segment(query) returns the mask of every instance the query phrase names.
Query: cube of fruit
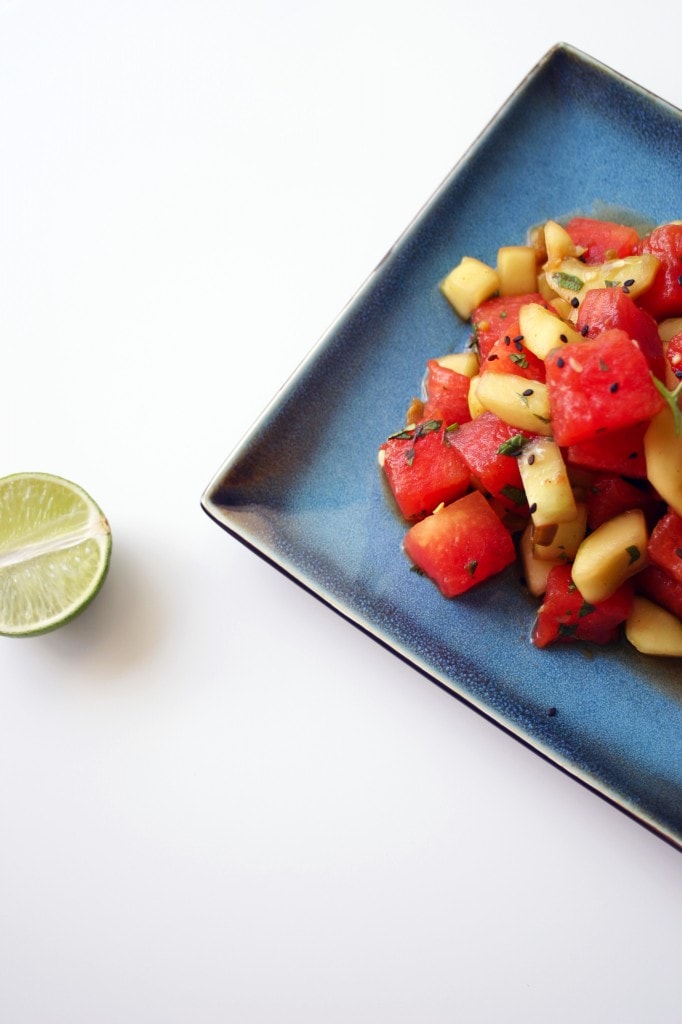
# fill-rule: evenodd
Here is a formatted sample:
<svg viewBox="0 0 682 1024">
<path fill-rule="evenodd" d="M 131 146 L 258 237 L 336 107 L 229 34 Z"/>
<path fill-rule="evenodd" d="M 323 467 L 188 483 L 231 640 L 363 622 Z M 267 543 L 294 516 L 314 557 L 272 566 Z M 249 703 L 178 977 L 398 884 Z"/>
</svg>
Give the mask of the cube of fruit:
<svg viewBox="0 0 682 1024">
<path fill-rule="evenodd" d="M 603 601 L 616 591 L 621 584 L 646 566 L 648 535 L 645 517 L 641 509 L 634 509 L 623 513 L 601 525 L 588 536 L 579 547 L 573 565 L 572 574 L 575 584 L 588 602 L 595 603 Z"/>
<path fill-rule="evenodd" d="M 462 593 L 515 562 L 515 550 L 512 537 L 480 492 L 473 491 L 451 504 L 443 507 L 413 526 L 406 535 L 404 543 L 405 551 L 414 564 L 435 582 L 445 597 L 451 598 Z"/>
<path fill-rule="evenodd" d="M 661 496 L 678 514 L 682 516 L 682 432 L 677 432 L 672 412 L 666 405 L 652 420 L 644 436 L 644 447 L 648 477 L 651 484 Z"/>
<path fill-rule="evenodd" d="M 478 380 L 476 388 L 476 397 L 484 407 L 512 426 L 535 433 L 547 435 L 551 434 L 549 397 L 547 387 L 544 383 L 529 380 L 518 375 L 505 373 L 485 373 Z"/>
<path fill-rule="evenodd" d="M 583 339 L 578 332 L 559 317 L 545 307 L 535 303 L 529 303 L 521 308 L 519 312 L 519 326 L 524 339 L 524 345 L 539 358 L 544 360 L 551 350 L 569 342 L 579 342 Z"/>
<path fill-rule="evenodd" d="M 627 638 L 641 653 L 660 656 L 682 657 L 682 622 L 673 614 L 641 596 L 635 596 L 632 611 L 626 622 L 625 632 Z"/>
<path fill-rule="evenodd" d="M 464 319 L 468 319 L 478 306 L 497 292 L 499 288 L 499 278 L 496 270 L 483 262 L 471 257 L 464 257 L 461 261 L 443 280 L 440 286 L 443 293 L 459 315 Z"/>
<path fill-rule="evenodd" d="M 526 497 L 531 513 L 533 524 L 536 529 L 554 526 L 560 523 L 571 523 L 577 519 L 578 511 L 564 461 L 558 445 L 551 439 L 542 437 L 529 441 L 518 458 L 518 466 Z M 555 531 L 551 531 L 550 540 L 554 539 Z"/>
<path fill-rule="evenodd" d="M 434 420 L 424 421 L 389 438 L 380 448 L 380 462 L 402 515 L 408 520 L 432 512 L 440 503 L 451 501 L 465 493 L 470 483 L 470 472 L 459 452 L 447 442 L 448 435 L 445 424 Z"/>
<path fill-rule="evenodd" d="M 518 245 L 499 247 L 497 257 L 497 272 L 499 280 L 499 289 L 500 295 L 517 295 L 533 291 L 536 287 L 537 269 L 535 250 L 531 247 Z"/>
</svg>

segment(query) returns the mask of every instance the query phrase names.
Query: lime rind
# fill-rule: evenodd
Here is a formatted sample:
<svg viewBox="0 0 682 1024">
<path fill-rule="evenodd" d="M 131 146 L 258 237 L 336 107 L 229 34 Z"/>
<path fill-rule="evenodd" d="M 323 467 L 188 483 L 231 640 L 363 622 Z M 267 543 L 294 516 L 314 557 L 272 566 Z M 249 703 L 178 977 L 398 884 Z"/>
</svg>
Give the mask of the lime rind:
<svg viewBox="0 0 682 1024">
<path fill-rule="evenodd" d="M 101 587 L 108 572 L 111 550 L 111 532 L 108 522 L 99 507 L 82 488 L 70 481 L 45 473 L 23 473 L 0 479 L 0 635 L 22 637 L 48 632 L 68 622 L 87 607 Z"/>
</svg>

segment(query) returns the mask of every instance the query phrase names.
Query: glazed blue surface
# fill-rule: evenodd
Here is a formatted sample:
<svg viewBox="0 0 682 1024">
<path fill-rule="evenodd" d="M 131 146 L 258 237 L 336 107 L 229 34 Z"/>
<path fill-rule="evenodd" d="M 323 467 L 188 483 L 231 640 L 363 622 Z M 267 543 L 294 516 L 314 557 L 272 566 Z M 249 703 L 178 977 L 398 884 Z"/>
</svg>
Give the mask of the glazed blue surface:
<svg viewBox="0 0 682 1024">
<path fill-rule="evenodd" d="M 549 52 L 517 90 L 212 481 L 203 498 L 204 509 L 224 528 L 395 652 L 674 844 L 682 847 L 682 663 L 645 657 L 624 643 L 605 649 L 573 644 L 539 652 L 528 640 L 538 604 L 522 590 L 515 567 L 455 601 L 445 601 L 430 581 L 411 571 L 401 547 L 406 527 L 397 514 L 377 464 L 377 448 L 389 434 L 402 427 L 408 398 L 418 393 L 426 359 L 465 348 L 471 329 L 459 321 L 439 291 L 438 282 L 466 254 L 494 264 L 499 245 L 524 243 L 529 226 L 570 214 L 614 214 L 654 224 L 682 216 L 682 125 L 680 112 L 573 48 L 561 45 Z"/>
</svg>

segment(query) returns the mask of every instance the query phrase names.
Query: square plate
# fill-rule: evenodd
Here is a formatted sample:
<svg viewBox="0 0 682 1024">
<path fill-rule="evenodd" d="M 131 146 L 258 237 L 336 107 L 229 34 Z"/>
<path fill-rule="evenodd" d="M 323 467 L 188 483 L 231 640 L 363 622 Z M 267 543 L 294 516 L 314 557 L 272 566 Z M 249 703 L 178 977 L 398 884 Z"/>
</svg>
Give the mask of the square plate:
<svg viewBox="0 0 682 1024">
<path fill-rule="evenodd" d="M 201 500 L 205 511 L 232 535 L 429 677 L 668 841 L 682 850 L 682 667 L 679 661 L 643 657 L 625 643 L 607 648 L 565 645 L 539 652 L 528 640 L 538 604 L 518 586 L 518 569 L 512 569 L 454 601 L 446 601 L 429 580 L 412 572 L 400 547 L 406 528 L 396 513 L 377 463 L 377 447 L 404 422 L 406 402 L 418 388 L 427 359 L 466 347 L 471 327 L 459 321 L 439 291 L 438 282 L 466 254 L 494 263 L 498 246 L 523 242 L 529 226 L 577 212 L 656 224 L 680 217 L 682 189 L 682 114 L 671 106 L 574 48 L 561 44 L 549 51 L 513 94 L 213 479 Z"/>
</svg>

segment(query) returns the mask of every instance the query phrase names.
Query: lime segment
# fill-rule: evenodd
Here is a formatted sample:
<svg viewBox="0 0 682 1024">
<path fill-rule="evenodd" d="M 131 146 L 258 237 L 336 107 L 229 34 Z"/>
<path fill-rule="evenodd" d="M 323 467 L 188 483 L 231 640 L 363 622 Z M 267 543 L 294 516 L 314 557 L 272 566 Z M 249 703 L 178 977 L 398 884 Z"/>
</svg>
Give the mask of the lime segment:
<svg viewBox="0 0 682 1024">
<path fill-rule="evenodd" d="M 63 624 L 83 610 L 100 588 L 108 570 L 111 548 L 111 533 L 109 525 L 101 510 L 84 490 L 70 481 L 45 473 L 22 473 L 0 479 L 0 635 L 25 636 L 46 632 Z"/>
</svg>

